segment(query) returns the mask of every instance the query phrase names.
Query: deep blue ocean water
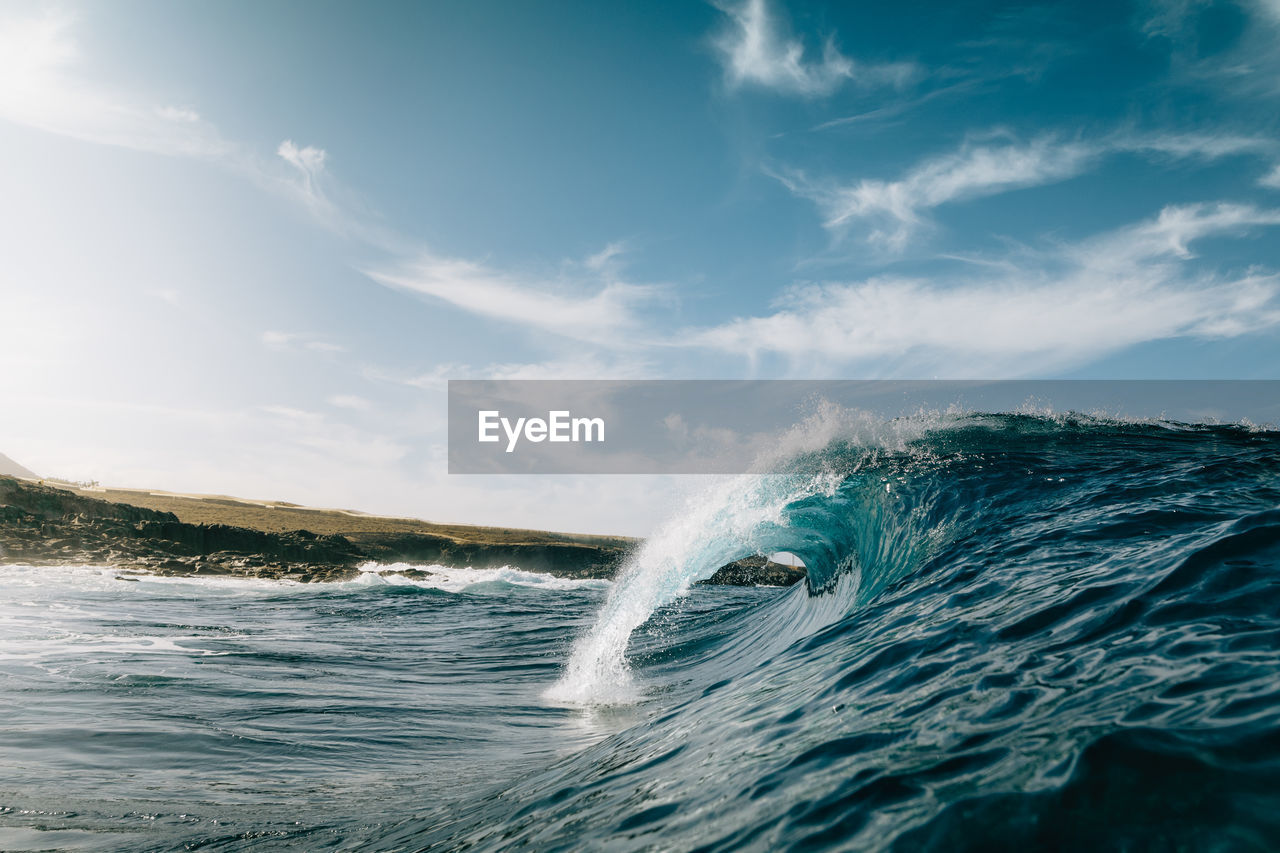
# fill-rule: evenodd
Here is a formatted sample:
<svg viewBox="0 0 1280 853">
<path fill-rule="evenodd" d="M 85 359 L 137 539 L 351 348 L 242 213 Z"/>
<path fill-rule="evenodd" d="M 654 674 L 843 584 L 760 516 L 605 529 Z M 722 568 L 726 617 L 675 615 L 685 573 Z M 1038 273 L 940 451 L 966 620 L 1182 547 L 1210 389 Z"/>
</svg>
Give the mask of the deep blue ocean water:
<svg viewBox="0 0 1280 853">
<path fill-rule="evenodd" d="M 876 436 L 837 434 L 795 454 L 788 473 L 714 480 L 639 550 L 617 583 L 560 580 L 513 570 L 441 570 L 424 582 L 371 571 L 355 582 L 307 585 L 254 580 L 130 578 L 109 567 L 0 567 L 0 849 L 7 850 L 1028 850 L 1280 850 L 1280 434 L 1245 427 L 1120 423 L 1069 417 L 973 416 L 883 429 Z M 809 582 L 785 590 L 691 585 L 735 557 L 779 551 L 797 553 L 811 570 Z"/>
</svg>

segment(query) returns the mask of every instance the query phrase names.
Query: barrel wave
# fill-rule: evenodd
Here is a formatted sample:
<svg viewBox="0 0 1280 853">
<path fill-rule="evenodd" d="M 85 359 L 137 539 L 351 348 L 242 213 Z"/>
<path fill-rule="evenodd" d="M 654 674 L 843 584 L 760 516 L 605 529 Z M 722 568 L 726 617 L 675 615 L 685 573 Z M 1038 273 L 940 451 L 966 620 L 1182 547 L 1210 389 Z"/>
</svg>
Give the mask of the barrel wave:
<svg viewBox="0 0 1280 853">
<path fill-rule="evenodd" d="M 584 834 L 630 849 L 1013 849 L 1100 844 L 1107 849 L 1271 849 L 1280 838 L 1280 436 L 1246 427 L 1121 422 L 1089 418 L 990 415 L 929 419 L 874 442 L 838 439 L 796 457 L 788 473 L 718 483 L 647 544 L 612 592 L 548 697 L 589 707 L 640 701 L 647 717 L 558 765 L 525 779 L 428 835 L 442 846 L 566 848 Z M 809 581 L 782 594 L 722 607 L 681 605 L 683 592 L 729 559 L 781 550 L 798 554 L 809 568 Z"/>
<path fill-rule="evenodd" d="M 637 551 L 613 586 L 540 583 L 513 572 L 430 582 L 371 574 L 366 582 L 284 586 L 252 604 L 296 625 L 287 661 L 316 675 L 308 687 L 237 688 L 236 712 L 247 724 L 305 711 L 307 725 L 245 740 L 245 730 L 223 721 L 202 758 L 233 789 L 263 749 L 281 774 L 251 778 L 261 804 L 248 812 L 223 794 L 191 788 L 183 815 L 218 816 L 217 826 L 179 821 L 130 837 L 130 849 L 191 849 L 564 850 L 1028 850 L 1271 850 L 1280 848 L 1280 433 L 1243 425 L 1132 423 L 1078 415 L 926 415 L 885 424 L 811 424 L 775 473 L 717 480 L 696 496 Z M 809 581 L 787 589 L 698 586 L 731 559 L 778 550 L 801 556 Z M 196 669 L 203 702 L 265 653 L 251 634 L 212 642 Z M 63 805 L 100 816 L 90 829 L 118 831 L 133 805 Z M 360 775 L 390 767 L 401 775 L 371 788 Z M 324 697 L 332 682 L 343 688 L 340 716 Z M 193 591 L 185 601 L 206 611 L 221 604 Z M 170 656 L 175 704 L 185 698 Z M 75 695 L 94 689 L 82 668 Z"/>
</svg>

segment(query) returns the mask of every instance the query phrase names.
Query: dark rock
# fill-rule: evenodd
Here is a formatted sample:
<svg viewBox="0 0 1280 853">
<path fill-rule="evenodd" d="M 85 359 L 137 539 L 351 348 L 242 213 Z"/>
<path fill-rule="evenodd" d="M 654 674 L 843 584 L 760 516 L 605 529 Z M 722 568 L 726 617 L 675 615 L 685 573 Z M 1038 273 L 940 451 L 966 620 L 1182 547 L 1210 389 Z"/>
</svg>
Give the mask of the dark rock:
<svg viewBox="0 0 1280 853">
<path fill-rule="evenodd" d="M 400 570 L 384 573 L 387 574 L 402 576 L 414 580 L 422 580 L 432 577 L 434 573 L 418 569 L 411 568 Z"/>
<path fill-rule="evenodd" d="M 7 477 L 0 477 L 0 504 L 8 508 L 16 508 L 38 518 L 70 522 L 75 515 L 80 514 L 93 519 L 112 519 L 135 522 L 146 520 L 161 520 L 178 521 L 173 514 L 78 495 L 67 490 Z"/>
<path fill-rule="evenodd" d="M 415 533 L 377 534 L 350 534 L 350 540 L 373 560 L 381 562 L 411 562 L 480 568 L 518 567 L 524 570 L 578 578 L 613 578 L 628 552 L 626 548 L 573 543 L 512 544 L 461 542 L 445 536 Z"/>
<path fill-rule="evenodd" d="M 756 555 L 738 560 L 721 568 L 708 579 L 700 582 L 704 584 L 716 584 L 746 586 L 751 585 L 777 586 L 781 587 L 793 585 L 806 577 L 805 568 L 787 566 L 772 561 L 763 556 Z"/>
</svg>

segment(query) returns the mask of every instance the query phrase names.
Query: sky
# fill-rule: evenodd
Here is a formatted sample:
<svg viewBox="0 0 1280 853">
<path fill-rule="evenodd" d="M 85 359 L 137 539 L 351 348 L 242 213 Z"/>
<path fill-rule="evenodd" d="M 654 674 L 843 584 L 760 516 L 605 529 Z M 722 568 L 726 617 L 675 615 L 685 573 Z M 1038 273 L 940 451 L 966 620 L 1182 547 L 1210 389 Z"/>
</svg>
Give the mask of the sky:
<svg viewBox="0 0 1280 853">
<path fill-rule="evenodd" d="M 0 16 L 0 451 L 42 474 L 123 486 L 238 495 L 444 520 L 643 535 L 670 510 L 681 483 L 652 477 L 451 477 L 445 471 L 445 381 L 464 378 L 1276 378 L 1280 342 L 1280 0 L 1016 3 L 548 2 L 142 2 L 7 2 Z"/>
</svg>

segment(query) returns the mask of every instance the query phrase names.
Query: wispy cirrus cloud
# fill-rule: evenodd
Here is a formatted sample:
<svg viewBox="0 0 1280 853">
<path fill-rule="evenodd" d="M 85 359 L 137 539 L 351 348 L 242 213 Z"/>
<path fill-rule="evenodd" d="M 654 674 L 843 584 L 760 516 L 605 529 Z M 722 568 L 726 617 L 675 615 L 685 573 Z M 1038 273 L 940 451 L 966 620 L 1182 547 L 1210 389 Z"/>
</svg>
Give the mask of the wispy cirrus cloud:
<svg viewBox="0 0 1280 853">
<path fill-rule="evenodd" d="M 311 335 L 275 330 L 267 330 L 261 334 L 260 339 L 264 346 L 272 350 L 281 351 L 302 350 L 321 353 L 335 353 L 344 352 L 346 348 Z"/>
<path fill-rule="evenodd" d="M 341 409 L 360 411 L 367 411 L 372 407 L 372 403 L 368 400 L 358 395 L 344 394 L 336 394 L 328 397 L 326 401 L 330 406 Z"/>
<path fill-rule="evenodd" d="M 1124 228 L 1084 243 L 1076 248 L 1074 256 L 1081 265 L 1091 268 L 1126 272 L 1130 267 L 1170 257 L 1186 260 L 1196 257 L 1191 249 L 1191 243 L 1213 235 L 1239 236 L 1255 228 L 1280 225 L 1280 209 L 1233 203 L 1168 205 L 1154 219 Z"/>
<path fill-rule="evenodd" d="M 1062 143 L 1046 138 L 1025 144 L 981 145 L 965 144 L 958 151 L 924 161 L 896 180 L 864 179 L 851 184 L 811 179 L 801 171 L 781 172 L 775 176 L 794 193 L 814 201 L 823 217 L 823 226 L 832 231 L 845 231 L 855 224 L 865 227 L 868 242 L 893 251 L 902 251 L 910 239 L 927 224 L 927 212 L 947 203 L 992 195 L 1014 189 L 1039 185 L 1077 175 L 1095 152 L 1089 146 L 1078 143 Z"/>
<path fill-rule="evenodd" d="M 300 179 L 299 190 L 310 206 L 329 207 L 328 202 L 320 185 L 320 181 L 325 168 L 327 152 L 322 149 L 312 146 L 299 147 L 290 139 L 285 139 L 277 148 L 277 155 L 297 171 Z"/>
<path fill-rule="evenodd" d="M 1106 137 L 1095 143 L 1100 154 L 1130 152 L 1151 155 L 1165 155 L 1173 158 L 1186 159 L 1214 160 L 1219 158 L 1246 154 L 1267 155 L 1280 150 L 1280 144 L 1270 137 L 1235 134 L 1180 133 L 1145 133 L 1123 132 Z"/>
<path fill-rule="evenodd" d="M 291 139 L 286 139 L 277 146 L 276 156 L 289 167 L 290 173 L 283 177 L 271 173 L 269 180 L 272 190 L 289 198 L 306 212 L 322 228 L 337 235 L 353 239 L 376 249 L 393 253 L 413 251 L 413 243 L 384 225 L 355 198 L 352 193 L 329 173 L 329 153 L 325 149 L 312 145 L 299 145 Z M 254 176 L 262 181 L 262 173 Z"/>
<path fill-rule="evenodd" d="M 1273 99 L 1280 94 L 1280 54 L 1276 50 L 1276 38 L 1280 25 L 1280 0 L 1235 0 L 1234 4 L 1210 0 L 1147 0 L 1141 27 L 1145 35 L 1165 40 L 1172 69 L 1171 82 L 1211 91 L 1217 100 L 1240 98 L 1250 101 L 1259 97 Z M 1245 21 L 1235 33 L 1224 33 L 1219 26 L 1207 25 L 1210 12 L 1242 12 Z"/>
<path fill-rule="evenodd" d="M 644 332 L 638 312 L 663 296 L 662 288 L 623 282 L 610 273 L 610 261 L 617 251 L 612 247 L 580 264 L 586 274 L 551 279 L 522 275 L 462 259 L 423 254 L 393 269 L 368 269 L 365 274 L 384 286 L 436 299 L 473 314 L 518 326 L 552 333 L 564 338 L 620 346 L 625 342 L 618 335 L 637 336 Z"/>
<path fill-rule="evenodd" d="M 1280 24 L 1280 0 L 1254 0 L 1254 5 L 1262 15 L 1271 20 L 1276 24 Z"/>
<path fill-rule="evenodd" d="M 729 19 L 725 28 L 715 40 L 729 86 L 735 88 L 750 86 L 806 97 L 828 96 L 847 83 L 871 86 L 902 86 L 921 73 L 917 65 L 907 62 L 883 63 L 861 63 L 843 54 L 831 38 L 825 42 L 819 59 L 806 58 L 807 51 L 801 41 L 786 36 L 782 23 L 763 0 L 745 0 L 739 3 L 727 3 L 719 6 Z"/>
<path fill-rule="evenodd" d="M 1096 165 L 1105 156 L 1124 152 L 1176 158 L 1214 159 L 1238 154 L 1268 154 L 1277 150 L 1276 143 L 1267 138 L 1231 135 L 1118 133 L 1095 140 L 1066 140 L 1046 135 L 1025 143 L 1004 135 L 1003 141 L 966 141 L 957 150 L 924 160 L 896 179 L 864 179 L 850 183 L 827 179 L 815 179 L 798 170 L 781 170 L 770 173 L 796 195 L 809 199 L 818 207 L 825 229 L 843 235 L 857 229 L 870 245 L 900 254 L 914 238 L 931 226 L 930 213 L 941 206 L 1071 179 Z"/>
<path fill-rule="evenodd" d="M 92 143 L 214 163 L 302 207 L 319 226 L 392 256 L 407 259 L 390 270 L 370 274 L 376 282 L 439 299 L 476 314 L 579 339 L 607 336 L 635 328 L 634 309 L 655 297 L 656 288 L 625 283 L 617 278 L 618 259 L 626 248 L 618 242 L 576 265 L 581 275 L 568 281 L 543 280 L 433 253 L 381 224 L 330 175 L 328 151 L 286 137 L 275 150 L 276 159 L 263 159 L 226 139 L 190 106 L 170 105 L 106 82 L 93 74 L 75 41 L 76 18 L 52 13 L 34 17 L 0 17 L 0 119 Z M 341 347 L 294 332 L 268 331 L 262 335 L 262 343 L 273 350 L 341 351 Z"/>
<path fill-rule="evenodd" d="M 158 103 L 111 88 L 84 72 L 81 51 L 73 36 L 75 17 L 52 10 L 36 17 L 0 17 L 0 119 L 85 141 L 167 155 L 213 160 L 229 156 L 234 148 L 190 106 Z"/>
<path fill-rule="evenodd" d="M 1197 271 L 1188 263 L 1195 240 L 1280 224 L 1280 209 L 1261 209 L 1246 205 L 1218 204 L 1167 207 L 1154 219 L 1007 264 L 992 277 L 961 276 L 946 280 L 881 277 L 857 282 L 799 285 L 784 291 L 773 314 L 741 319 L 685 334 L 684 339 L 697 345 L 756 358 L 772 354 L 789 360 L 798 371 L 811 374 L 834 366 L 951 376 L 1028 375 L 1067 368 L 1140 343 L 1180 337 L 1217 338 L 1232 337 L 1280 325 L 1280 276 L 1251 271 L 1235 277 Z"/>
<path fill-rule="evenodd" d="M 1213 5 L 1212 0 L 1148 0 L 1146 12 L 1141 28 L 1146 35 L 1167 37 L 1172 39 L 1183 35 L 1191 28 L 1199 14 Z M 1280 0 L 1238 0 L 1238 5 L 1261 21 L 1280 25 Z"/>
<path fill-rule="evenodd" d="M 37 16 L 0 16 L 0 120 L 85 142 L 214 164 L 266 190 L 299 203 L 325 227 L 338 233 L 353 233 L 369 242 L 388 242 L 332 202 L 324 188 L 326 151 L 313 146 L 299 146 L 286 138 L 275 151 L 288 170 L 228 139 L 191 105 L 167 103 L 152 96 L 113 84 L 94 73 L 75 36 L 79 20 L 73 15 L 52 11 Z"/>
<path fill-rule="evenodd" d="M 596 351 L 584 353 L 578 351 L 567 357 L 550 357 L 543 361 L 525 362 L 497 362 L 485 364 L 472 364 L 457 362 L 440 363 L 425 371 L 409 374 L 374 368 L 365 370 L 365 378 L 374 382 L 404 385 L 425 391 L 444 392 L 450 379 L 525 380 L 639 379 L 653 378 L 657 367 L 649 360 L 631 353 L 620 355 Z"/>
</svg>

